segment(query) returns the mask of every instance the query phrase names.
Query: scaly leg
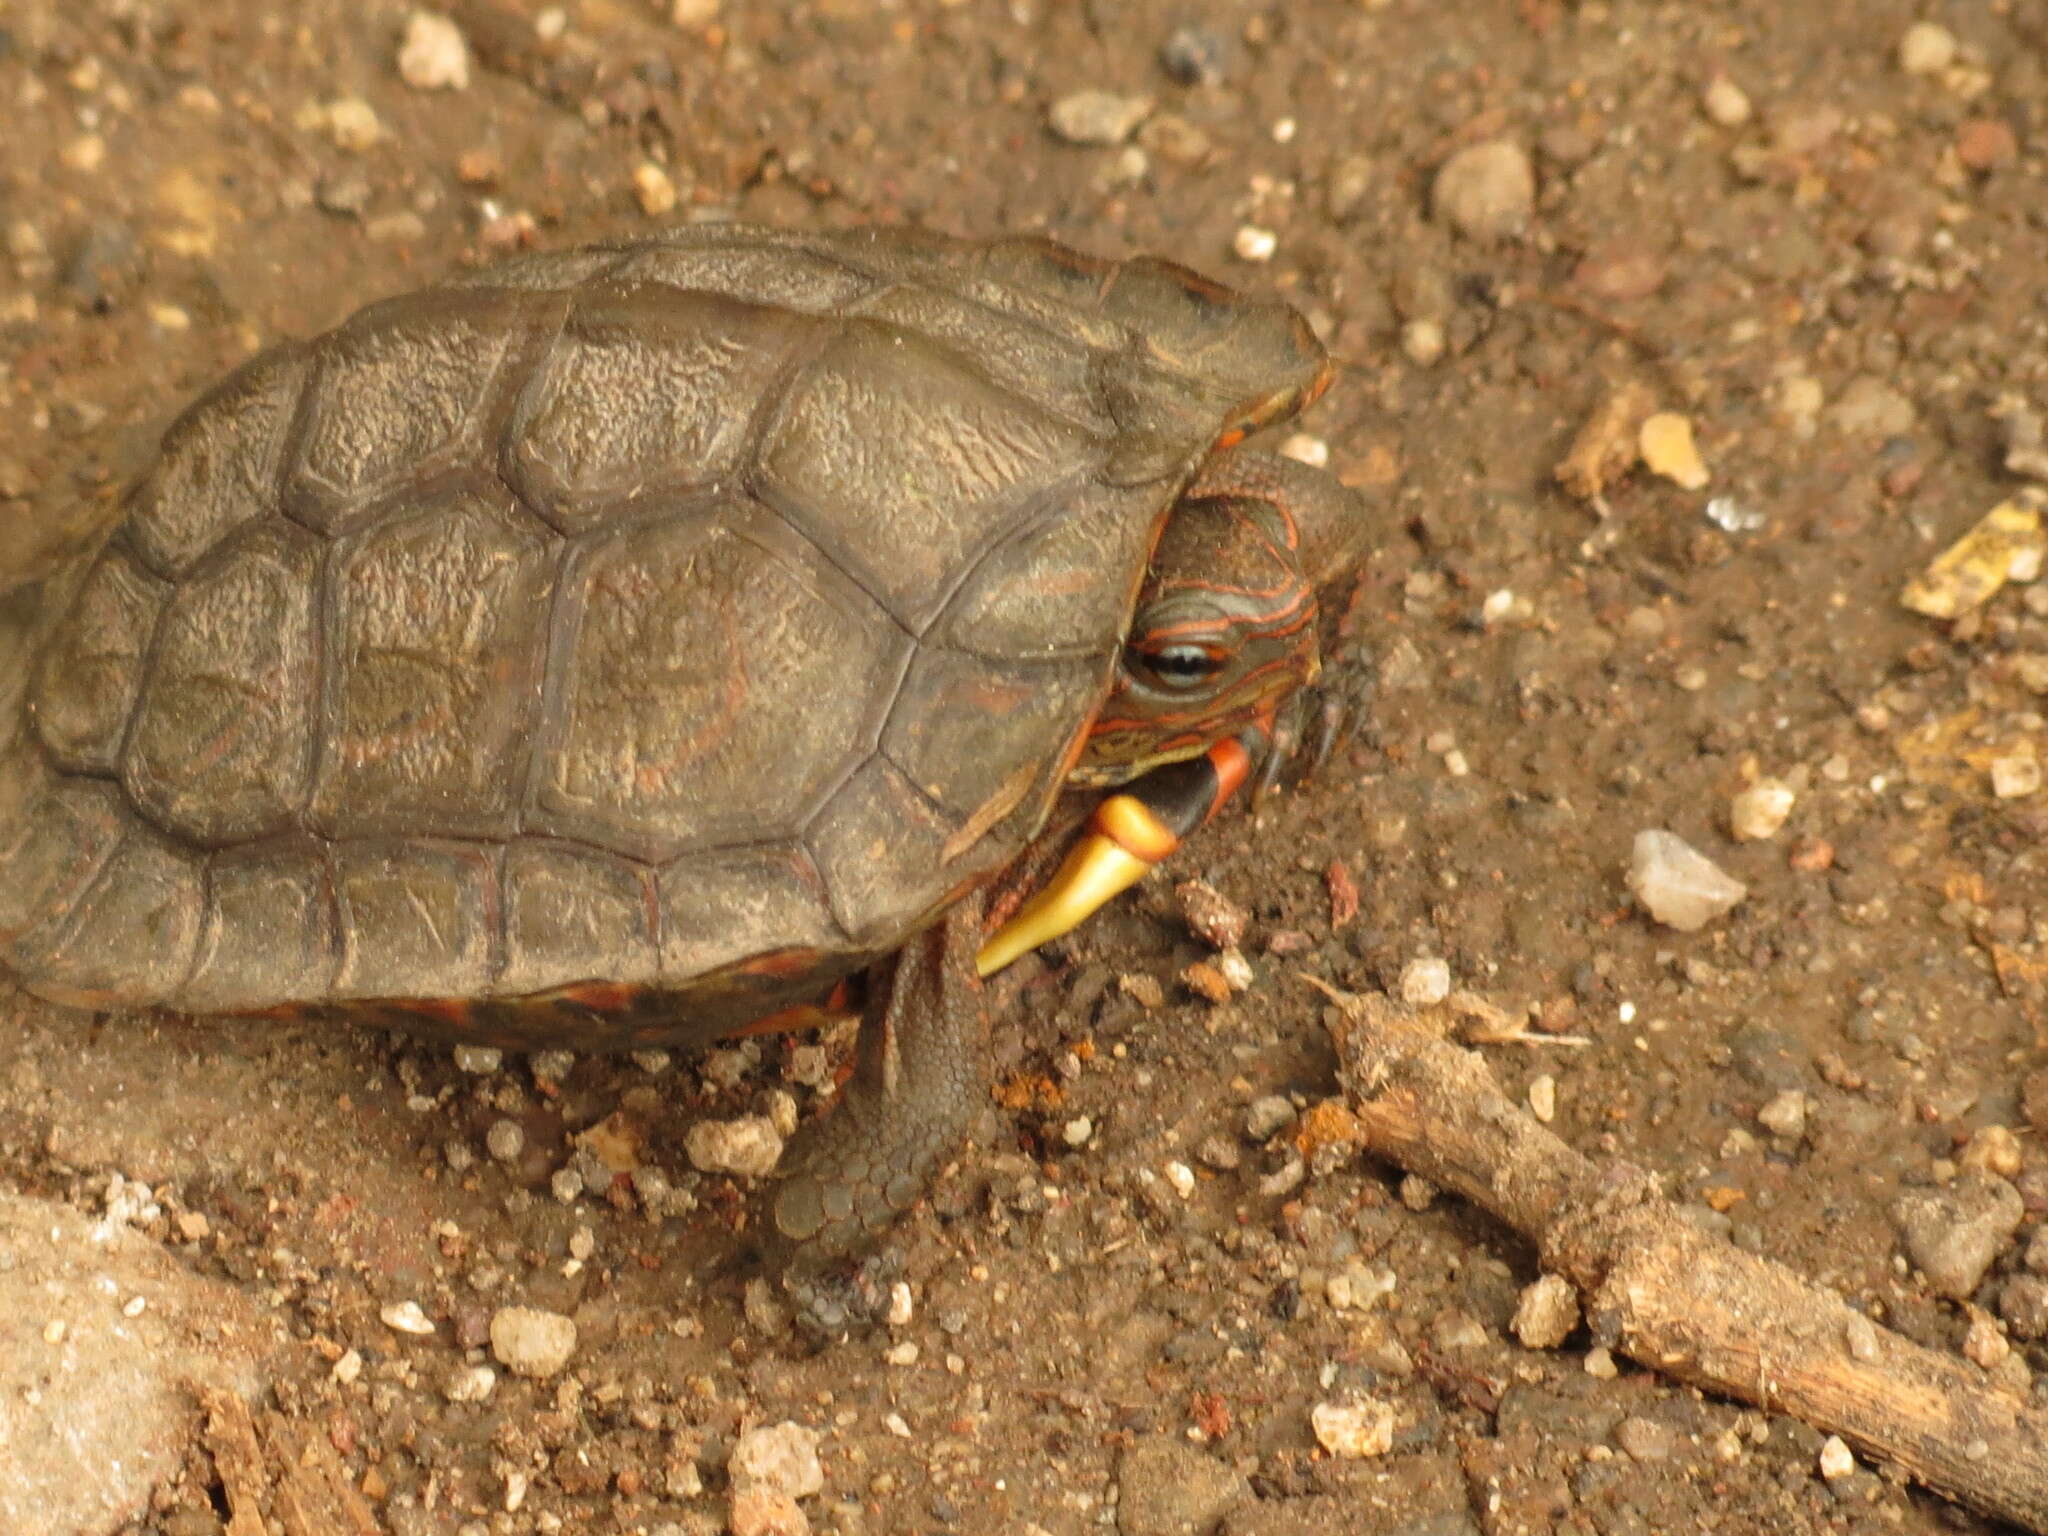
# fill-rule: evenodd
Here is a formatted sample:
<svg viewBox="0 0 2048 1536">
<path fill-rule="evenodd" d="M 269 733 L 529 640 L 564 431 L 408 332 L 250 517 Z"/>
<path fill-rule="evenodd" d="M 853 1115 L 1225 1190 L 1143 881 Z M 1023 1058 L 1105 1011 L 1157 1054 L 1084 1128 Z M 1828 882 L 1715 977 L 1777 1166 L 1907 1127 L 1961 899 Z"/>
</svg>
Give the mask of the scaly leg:
<svg viewBox="0 0 2048 1536">
<path fill-rule="evenodd" d="M 938 1166 L 959 1146 L 987 1095 L 987 1026 L 974 961 L 980 943 L 982 901 L 971 897 L 871 973 L 853 1073 L 833 1110 L 801 1131 L 785 1162 L 791 1171 L 773 1197 L 772 1223 L 789 1256 L 784 1283 L 798 1299 L 807 1325 L 832 1333 L 876 1309 L 883 1300 L 873 1264 L 854 1263 L 926 1190 Z"/>
</svg>

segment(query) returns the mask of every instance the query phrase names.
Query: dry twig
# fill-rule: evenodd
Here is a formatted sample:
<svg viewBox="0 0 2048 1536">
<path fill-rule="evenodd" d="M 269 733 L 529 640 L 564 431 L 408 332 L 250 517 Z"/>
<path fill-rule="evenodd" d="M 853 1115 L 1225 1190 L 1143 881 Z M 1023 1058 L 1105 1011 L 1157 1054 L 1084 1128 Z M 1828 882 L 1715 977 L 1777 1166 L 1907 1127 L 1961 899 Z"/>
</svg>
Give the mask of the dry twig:
<svg viewBox="0 0 2048 1536">
<path fill-rule="evenodd" d="M 1361 1133 L 1372 1152 L 1468 1198 L 1537 1245 L 1543 1267 L 1577 1286 L 1595 1339 L 1670 1377 L 1791 1416 L 1843 1438 L 1872 1460 L 1891 1464 L 1929 1488 L 1988 1515 L 2048 1534 L 2048 1415 L 1988 1385 L 1982 1372 L 1959 1358 L 1925 1348 L 1873 1323 L 1832 1291 L 1702 1232 L 1661 1197 L 1650 1175 L 1624 1164 L 1599 1165 L 1567 1146 L 1502 1095 L 1480 1057 L 1446 1042 L 1416 1014 L 1383 997 L 1342 994 L 1323 987 L 1340 1005 L 1332 1031 Z"/>
</svg>

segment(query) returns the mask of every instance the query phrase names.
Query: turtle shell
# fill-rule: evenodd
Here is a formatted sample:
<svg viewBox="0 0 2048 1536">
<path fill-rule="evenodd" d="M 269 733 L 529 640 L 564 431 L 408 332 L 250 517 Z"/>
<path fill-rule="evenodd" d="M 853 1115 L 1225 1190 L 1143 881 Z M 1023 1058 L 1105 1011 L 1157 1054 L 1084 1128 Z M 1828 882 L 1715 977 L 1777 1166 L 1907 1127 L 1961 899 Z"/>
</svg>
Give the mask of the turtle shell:
<svg viewBox="0 0 2048 1536">
<path fill-rule="evenodd" d="M 700 1039 L 792 1002 L 887 951 L 1014 857 L 1040 826 L 1101 701 L 1161 519 L 1219 436 L 1310 389 L 1324 356 L 1293 309 L 1238 296 L 1162 261 L 1099 262 L 1039 239 L 973 244 L 902 229 L 809 234 L 709 225 L 642 242 L 527 257 L 366 308 L 326 335 L 263 352 L 182 413 L 37 652 L 22 721 L 0 771 L 0 955 L 36 993 L 69 1003 L 228 1012 L 342 1006 L 517 1043 Z"/>
</svg>

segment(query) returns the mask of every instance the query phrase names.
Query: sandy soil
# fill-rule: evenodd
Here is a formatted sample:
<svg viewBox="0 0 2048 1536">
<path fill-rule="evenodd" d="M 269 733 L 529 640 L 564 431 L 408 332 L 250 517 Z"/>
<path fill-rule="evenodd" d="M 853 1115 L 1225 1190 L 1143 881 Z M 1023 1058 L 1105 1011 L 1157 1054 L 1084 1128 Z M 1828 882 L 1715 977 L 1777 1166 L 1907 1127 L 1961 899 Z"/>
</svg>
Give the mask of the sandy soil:
<svg viewBox="0 0 2048 1536">
<path fill-rule="evenodd" d="M 1002 1103 L 902 1234 L 914 1310 L 902 1326 L 813 1354 L 746 1297 L 746 1191 L 683 1156 L 688 1127 L 808 1090 L 792 1048 L 467 1072 L 448 1052 L 370 1033 L 72 1013 L 11 996 L 0 1035 L 0 1174 L 12 1189 L 97 1210 L 112 1172 L 154 1188 L 149 1231 L 198 1274 L 231 1280 L 288 1330 L 257 1419 L 322 1441 L 382 1532 L 693 1532 L 748 1527 L 729 1463 L 746 1431 L 793 1421 L 819 1433 L 825 1483 L 800 1501 L 811 1529 L 846 1532 L 1934 1532 L 1976 1523 L 1867 1469 L 1823 1479 L 1816 1432 L 1563 1349 L 1526 1351 L 1506 1329 L 1533 1255 L 1483 1218 L 1356 1157 L 1300 1162 L 1275 1095 L 1299 1111 L 1337 1092 L 1312 974 L 1346 989 L 1396 986 L 1419 958 L 1556 1037 L 1487 1050 L 1498 1077 L 1584 1151 L 1634 1160 L 1739 1242 L 1821 1279 L 1894 1328 L 1948 1349 L 1986 1319 L 1988 1378 L 2043 1401 L 2048 1133 L 2047 858 L 2047 586 L 2014 584 L 1952 622 L 1903 609 L 1903 584 L 2025 481 L 2027 410 L 2048 408 L 2048 37 L 2036 8 L 1992 0 L 1716 4 L 935 0 L 456 7 L 468 85 L 424 90 L 401 75 L 402 4 L 16 0 L 0 9 L 0 526 L 23 545 L 59 488 L 105 475 L 122 425 L 157 418 L 255 348 L 470 261 L 716 215 L 801 224 L 920 219 L 968 234 L 1042 230 L 1103 254 L 1156 250 L 1299 303 L 1349 366 L 1306 425 L 1387 520 L 1349 607 L 1345 664 L 1375 673 L 1371 719 L 1312 785 L 1209 828 L 1179 863 L 1247 911 L 1251 988 L 1218 1005 L 1183 978 L 1206 953 L 1162 879 L 994 988 Z M 1944 1298 L 1904 1253 L 1893 1209 L 1976 1163 L 2018 1188 L 2023 1225 Z M 1707 484 L 1622 468 L 1589 500 L 1553 478 L 1586 421 L 1626 386 L 1691 423 Z M 1732 912 L 1689 934 L 1650 922 L 1624 883 L 1636 834 L 1672 829 L 1749 888 Z M 493 1313 L 515 1303 L 575 1317 L 575 1351 L 559 1374 L 475 1389 Z M 203 1536 L 227 1528 L 215 1448 L 200 1433 L 137 1532 Z M 1320 1450 L 1310 1412 L 1370 1398 L 1394 1407 L 1392 1450 L 1364 1460 Z M 575 1137 L 619 1115 L 665 1179 L 605 1183 Z M 1485 142 L 1511 143 L 1534 171 L 1526 201 L 1508 153 L 1465 211 L 1441 168 Z M 1764 778 L 1791 789 L 1790 817 L 1767 838 L 1731 836 L 1733 797 Z M 409 1334 L 380 1315 L 409 1300 L 437 1327 Z M 525 1134 L 509 1159 L 486 1139 L 506 1119 Z"/>
</svg>

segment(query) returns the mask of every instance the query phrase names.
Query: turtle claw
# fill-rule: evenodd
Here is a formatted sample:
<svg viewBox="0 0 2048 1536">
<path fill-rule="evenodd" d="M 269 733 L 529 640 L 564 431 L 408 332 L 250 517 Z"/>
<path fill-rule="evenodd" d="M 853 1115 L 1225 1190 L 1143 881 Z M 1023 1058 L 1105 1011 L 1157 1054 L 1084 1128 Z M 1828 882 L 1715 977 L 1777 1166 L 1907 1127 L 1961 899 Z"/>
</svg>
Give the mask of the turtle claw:
<svg viewBox="0 0 2048 1536">
<path fill-rule="evenodd" d="M 884 1322 L 890 1306 L 892 1290 L 903 1269 L 900 1251 L 891 1244 L 858 1256 L 826 1256 L 805 1250 L 790 1260 L 780 1276 L 780 1285 L 791 1306 L 793 1323 L 807 1337 L 821 1345 L 844 1339 L 856 1332 L 867 1332 Z"/>
</svg>

